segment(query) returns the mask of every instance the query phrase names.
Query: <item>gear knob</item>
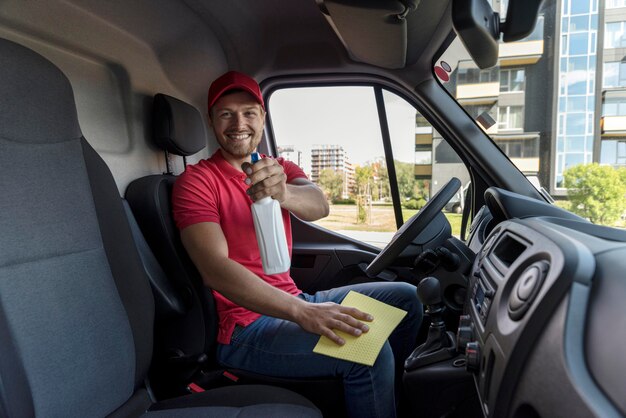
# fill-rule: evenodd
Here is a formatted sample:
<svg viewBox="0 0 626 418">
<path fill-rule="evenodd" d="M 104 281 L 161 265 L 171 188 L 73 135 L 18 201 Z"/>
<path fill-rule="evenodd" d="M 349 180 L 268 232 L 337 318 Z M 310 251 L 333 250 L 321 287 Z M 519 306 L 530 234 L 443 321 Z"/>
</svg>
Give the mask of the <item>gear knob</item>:
<svg viewBox="0 0 626 418">
<path fill-rule="evenodd" d="M 439 280 L 433 277 L 428 277 L 419 282 L 417 289 L 417 294 L 418 298 L 423 305 L 430 306 L 437 305 L 441 303 L 441 289 Z"/>
</svg>

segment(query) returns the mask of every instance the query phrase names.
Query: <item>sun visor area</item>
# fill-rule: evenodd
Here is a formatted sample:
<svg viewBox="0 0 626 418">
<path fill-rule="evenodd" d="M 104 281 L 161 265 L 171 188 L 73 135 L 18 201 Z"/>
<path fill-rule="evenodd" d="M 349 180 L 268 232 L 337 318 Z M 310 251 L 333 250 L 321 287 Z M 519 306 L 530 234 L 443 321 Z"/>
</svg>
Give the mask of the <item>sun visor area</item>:
<svg viewBox="0 0 626 418">
<path fill-rule="evenodd" d="M 406 64 L 408 43 L 407 34 L 407 21 L 415 11 L 420 0 L 317 0 L 318 5 L 334 30 L 345 46 L 352 59 L 385 68 L 392 69 L 403 68 Z"/>
</svg>

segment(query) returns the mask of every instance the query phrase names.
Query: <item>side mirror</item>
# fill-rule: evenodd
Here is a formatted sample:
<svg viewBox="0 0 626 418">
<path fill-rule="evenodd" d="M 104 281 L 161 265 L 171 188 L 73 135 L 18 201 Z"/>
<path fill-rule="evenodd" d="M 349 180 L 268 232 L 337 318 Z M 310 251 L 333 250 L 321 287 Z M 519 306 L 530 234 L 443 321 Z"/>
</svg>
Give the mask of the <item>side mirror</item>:
<svg viewBox="0 0 626 418">
<path fill-rule="evenodd" d="M 503 42 L 510 42 L 522 39 L 527 36 L 533 31 L 542 0 L 510 0 L 505 21 L 501 23 L 499 14 L 494 12 L 487 0 L 453 0 L 452 9 L 453 26 L 459 37 L 477 65 L 482 69 L 494 66 L 498 59 L 498 42 L 501 31 L 503 35 Z"/>
</svg>

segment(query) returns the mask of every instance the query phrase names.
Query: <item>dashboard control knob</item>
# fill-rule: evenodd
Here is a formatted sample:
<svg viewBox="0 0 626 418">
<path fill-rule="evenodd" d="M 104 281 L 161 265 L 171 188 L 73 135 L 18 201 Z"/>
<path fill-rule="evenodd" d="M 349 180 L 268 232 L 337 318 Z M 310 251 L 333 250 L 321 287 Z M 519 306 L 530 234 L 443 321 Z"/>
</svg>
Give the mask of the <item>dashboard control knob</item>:
<svg viewBox="0 0 626 418">
<path fill-rule="evenodd" d="M 462 315 L 459 319 L 459 326 L 457 332 L 457 346 L 460 350 L 464 350 L 469 342 L 474 341 L 474 329 L 472 321 L 470 315 Z"/>
<path fill-rule="evenodd" d="M 466 343 L 465 355 L 466 359 L 466 371 L 477 373 L 480 369 L 481 355 L 479 343 L 476 341 Z"/>
</svg>

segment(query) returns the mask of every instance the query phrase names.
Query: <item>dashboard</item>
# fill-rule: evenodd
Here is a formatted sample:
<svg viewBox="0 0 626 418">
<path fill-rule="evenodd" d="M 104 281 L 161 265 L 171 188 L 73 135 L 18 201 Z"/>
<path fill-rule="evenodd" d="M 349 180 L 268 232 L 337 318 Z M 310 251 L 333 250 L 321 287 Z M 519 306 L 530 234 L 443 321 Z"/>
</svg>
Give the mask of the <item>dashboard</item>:
<svg viewBox="0 0 626 418">
<path fill-rule="evenodd" d="M 477 216 L 470 235 L 469 246 L 477 255 L 471 268 L 466 301 L 457 334 L 458 348 L 465 351 L 467 369 L 472 372 L 484 416 L 490 417 L 572 417 L 585 416 L 617 417 L 626 415 L 626 359 L 621 352 L 626 343 L 626 232 L 594 225 L 554 206 L 526 198 L 495 188 L 486 191 L 486 205 Z"/>
</svg>

